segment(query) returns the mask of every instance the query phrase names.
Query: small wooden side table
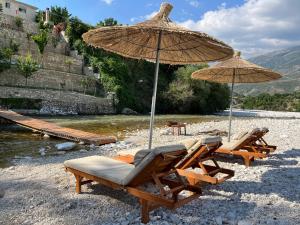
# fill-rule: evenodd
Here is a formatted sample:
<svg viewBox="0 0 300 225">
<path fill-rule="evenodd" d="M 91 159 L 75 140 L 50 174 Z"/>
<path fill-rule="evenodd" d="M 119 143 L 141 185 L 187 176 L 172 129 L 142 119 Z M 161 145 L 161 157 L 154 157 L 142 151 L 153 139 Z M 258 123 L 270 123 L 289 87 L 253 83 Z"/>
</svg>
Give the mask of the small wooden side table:
<svg viewBox="0 0 300 225">
<path fill-rule="evenodd" d="M 178 136 L 182 134 L 181 130 L 182 131 L 181 127 L 182 128 L 184 129 L 184 135 L 186 135 L 186 124 L 184 123 L 178 123 L 170 126 L 172 129 L 172 134 L 175 135 L 175 130 L 177 127 L 177 132 L 176 132 Z"/>
</svg>

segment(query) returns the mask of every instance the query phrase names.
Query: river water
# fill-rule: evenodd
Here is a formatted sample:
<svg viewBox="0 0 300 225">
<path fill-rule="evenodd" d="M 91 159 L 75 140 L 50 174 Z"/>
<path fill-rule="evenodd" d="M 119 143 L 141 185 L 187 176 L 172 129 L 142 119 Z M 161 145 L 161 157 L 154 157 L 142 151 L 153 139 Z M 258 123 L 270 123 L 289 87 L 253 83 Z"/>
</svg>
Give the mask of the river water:
<svg viewBox="0 0 300 225">
<path fill-rule="evenodd" d="M 114 115 L 112 116 L 75 116 L 53 117 L 40 117 L 40 119 L 55 123 L 61 126 L 77 129 L 103 135 L 114 135 L 120 140 L 124 139 L 126 133 L 141 129 L 149 128 L 149 116 L 132 116 Z M 0 126 L 0 167 L 6 167 L 12 165 L 12 160 L 24 157 L 40 157 L 39 149 L 45 147 L 47 148 L 47 155 L 56 154 L 54 145 L 58 143 L 66 142 L 66 140 L 51 138 L 45 139 L 38 134 L 34 134 L 29 130 L 12 125 Z M 187 124 L 205 122 L 215 120 L 221 120 L 225 119 L 224 117 L 210 116 L 180 115 L 160 115 L 156 117 L 155 127 L 160 127 L 165 126 L 167 121 L 178 121 L 188 123 Z M 81 148 L 78 146 L 77 150 Z"/>
</svg>

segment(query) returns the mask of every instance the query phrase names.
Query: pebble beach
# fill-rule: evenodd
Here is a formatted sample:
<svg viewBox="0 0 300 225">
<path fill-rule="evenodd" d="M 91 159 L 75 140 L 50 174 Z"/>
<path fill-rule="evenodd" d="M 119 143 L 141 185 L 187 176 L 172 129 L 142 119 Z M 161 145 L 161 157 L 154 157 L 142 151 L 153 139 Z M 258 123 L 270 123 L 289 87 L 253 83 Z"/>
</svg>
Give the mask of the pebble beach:
<svg viewBox="0 0 300 225">
<path fill-rule="evenodd" d="M 255 160 L 251 167 L 245 167 L 241 159 L 228 157 L 218 159 L 222 167 L 235 170 L 235 176 L 220 185 L 203 185 L 203 195 L 197 199 L 173 211 L 164 208 L 160 208 L 151 213 L 151 220 L 149 224 L 203 224 L 220 225 L 224 224 L 241 225 L 264 224 L 300 224 L 300 119 L 264 118 L 256 118 L 238 119 L 234 118 L 232 125 L 234 134 L 254 128 L 268 127 L 270 131 L 265 138 L 268 143 L 279 146 L 267 159 Z M 82 150 L 69 152 L 65 154 L 34 158 L 26 158 L 15 160 L 14 166 L 0 169 L 0 224 L 7 225 L 21 224 L 50 225 L 116 224 L 140 224 L 140 209 L 137 199 L 121 191 L 113 190 L 95 183 L 88 186 L 83 186 L 83 193 L 79 195 L 75 193 L 75 178 L 70 174 L 65 172 L 63 164 L 65 160 L 94 155 L 115 156 L 118 151 L 147 145 L 148 130 L 138 130 L 127 134 L 125 140 L 117 143 L 98 147 L 94 146 L 83 146 Z M 217 129 L 223 131 L 227 131 L 228 121 L 213 121 L 187 125 L 187 136 L 172 136 L 166 128 L 156 128 L 154 134 L 154 146 L 170 144 L 191 137 L 198 137 L 200 132 Z"/>
</svg>

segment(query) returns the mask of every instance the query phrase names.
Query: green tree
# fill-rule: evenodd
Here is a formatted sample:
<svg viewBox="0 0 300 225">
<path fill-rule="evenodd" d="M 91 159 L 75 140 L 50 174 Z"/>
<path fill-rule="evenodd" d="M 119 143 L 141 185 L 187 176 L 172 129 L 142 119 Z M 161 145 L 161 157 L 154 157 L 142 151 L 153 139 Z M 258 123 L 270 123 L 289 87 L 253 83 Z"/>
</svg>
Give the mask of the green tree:
<svg viewBox="0 0 300 225">
<path fill-rule="evenodd" d="M 229 102 L 229 91 L 228 86 L 199 80 L 195 80 L 191 78 L 191 74 L 195 71 L 199 69 L 207 67 L 208 65 L 204 64 L 199 66 L 190 66 L 180 67 L 174 74 L 175 79 L 170 83 L 167 89 L 164 94 L 165 99 L 169 102 L 169 109 L 176 113 L 209 113 L 217 111 L 226 108 Z"/>
<path fill-rule="evenodd" d="M 71 16 L 68 11 L 66 7 L 52 6 L 50 10 L 50 19 L 54 24 L 55 25 L 60 23 L 64 23 L 68 22 L 68 21 Z"/>
<path fill-rule="evenodd" d="M 108 26 L 114 26 L 118 25 L 118 21 L 113 18 L 107 18 L 105 19 L 103 20 L 105 21 L 101 21 L 96 24 L 97 27 Z"/>
<path fill-rule="evenodd" d="M 72 17 L 69 21 L 66 30 L 66 35 L 68 36 L 71 47 L 73 47 L 74 42 L 77 40 L 81 39 L 82 34 L 88 31 L 91 27 L 90 25 L 84 23 L 79 19 L 76 17 Z"/>
<path fill-rule="evenodd" d="M 37 44 L 40 55 L 41 53 L 42 59 L 42 66 L 43 64 L 43 56 L 44 50 L 48 42 L 48 34 L 47 30 L 39 30 L 41 31 L 37 34 L 32 36 L 32 40 Z"/>
<path fill-rule="evenodd" d="M 38 63 L 34 60 L 30 54 L 26 55 L 28 56 L 22 57 L 23 56 L 19 57 L 19 58 L 17 62 L 17 67 L 22 76 L 25 78 L 25 84 L 27 87 L 27 82 L 28 78 L 32 76 L 34 73 L 34 72 L 38 71 Z"/>
</svg>

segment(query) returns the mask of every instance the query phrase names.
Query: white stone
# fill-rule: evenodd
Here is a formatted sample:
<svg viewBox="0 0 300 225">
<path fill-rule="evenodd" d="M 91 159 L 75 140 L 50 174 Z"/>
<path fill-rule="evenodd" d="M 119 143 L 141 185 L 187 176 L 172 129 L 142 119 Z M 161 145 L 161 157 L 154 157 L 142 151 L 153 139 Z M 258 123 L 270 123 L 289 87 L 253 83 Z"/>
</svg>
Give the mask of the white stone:
<svg viewBox="0 0 300 225">
<path fill-rule="evenodd" d="M 240 220 L 239 222 L 238 220 L 238 225 L 254 225 L 254 223 L 249 220 Z"/>
<path fill-rule="evenodd" d="M 222 225 L 223 221 L 222 217 L 219 216 L 215 218 L 216 224 L 218 225 Z"/>
<path fill-rule="evenodd" d="M 47 134 L 45 134 L 44 133 L 43 138 L 49 138 L 51 137 Z"/>
<path fill-rule="evenodd" d="M 76 147 L 77 144 L 73 142 L 64 142 L 66 143 L 56 144 L 55 146 L 57 150 L 61 151 L 65 151 L 70 150 Z"/>
</svg>

